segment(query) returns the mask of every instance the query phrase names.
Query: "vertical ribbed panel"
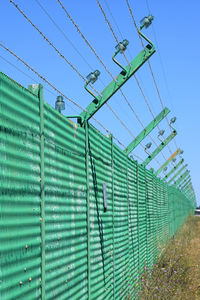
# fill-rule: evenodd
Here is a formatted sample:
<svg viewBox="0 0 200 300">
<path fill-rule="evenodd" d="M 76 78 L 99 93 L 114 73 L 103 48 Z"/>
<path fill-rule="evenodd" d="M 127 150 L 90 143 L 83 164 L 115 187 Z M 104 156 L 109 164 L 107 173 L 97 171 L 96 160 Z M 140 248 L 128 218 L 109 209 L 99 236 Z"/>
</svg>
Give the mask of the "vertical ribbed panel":
<svg viewBox="0 0 200 300">
<path fill-rule="evenodd" d="M 129 258 L 129 238 L 128 234 L 129 230 L 128 225 L 128 201 L 127 168 L 127 158 L 125 154 L 116 146 L 114 148 L 114 202 L 115 207 L 114 214 L 114 229 L 115 227 L 114 237 L 115 269 L 115 295 L 116 299 L 126 295 L 128 287 L 128 280 L 129 264 L 128 266 Z"/>
<path fill-rule="evenodd" d="M 139 166 L 138 169 L 138 195 L 139 211 L 139 215 L 138 219 L 139 223 L 138 222 L 139 242 L 139 272 L 143 272 L 146 262 L 146 253 L 147 241 L 146 237 L 147 233 L 146 220 L 146 190 L 145 173 L 145 169 L 143 166 Z"/>
<path fill-rule="evenodd" d="M 1 300 L 26 299 L 40 299 L 40 289 L 41 267 L 40 246 L 41 242 L 40 233 L 40 148 L 39 105 L 38 98 L 7 77 L 0 73 L 0 179 L 1 177 L 0 186 L 1 239 L 0 245 L 1 267 L 0 273 L 1 279 Z"/>
<path fill-rule="evenodd" d="M 154 223 L 154 216 L 153 197 L 153 186 L 152 182 L 153 178 L 153 173 L 150 171 L 146 171 L 146 212 L 147 232 L 147 259 L 146 264 L 147 262 L 147 267 L 151 267 L 154 261 L 153 252 L 152 250 L 154 249 L 155 245 Z"/>
<path fill-rule="evenodd" d="M 85 138 L 83 129 L 68 121 L 46 103 L 45 108 L 45 147 L 45 151 L 44 155 L 45 159 L 45 218 L 46 268 L 46 299 L 87 299 L 87 237 L 86 214 L 86 190 L 85 167 Z"/>
<path fill-rule="evenodd" d="M 91 284 L 90 282 L 91 290 L 91 299 L 112 299 L 113 295 L 113 251 L 112 247 L 113 241 L 113 231 L 112 194 L 112 174 L 111 151 L 111 139 L 105 137 L 90 125 L 89 132 L 90 176 L 90 246 Z M 104 210 L 103 183 L 106 185 L 107 203 L 107 211 Z"/>
<path fill-rule="evenodd" d="M 133 160 L 129 158 L 128 163 L 128 188 L 129 194 L 128 192 L 129 198 L 129 217 L 128 215 L 129 221 L 129 273 L 130 271 L 129 280 L 129 285 L 130 289 L 129 290 L 130 296 L 133 297 L 134 293 L 133 289 L 136 282 L 136 278 L 138 275 L 138 265 L 139 253 L 138 249 L 139 245 L 138 240 L 138 228 L 137 224 L 138 220 L 138 208 L 137 187 L 137 173 L 136 164 Z"/>
<path fill-rule="evenodd" d="M 175 188 L 169 186 L 130 158 L 117 146 L 113 143 L 112 136 L 104 136 L 91 125 L 81 127 L 68 120 L 44 102 L 41 107 L 41 89 L 26 89 L 0 72 L 0 193 L 1 231 L 0 254 L 1 261 L 0 278 L 2 300 L 26 299 L 40 299 L 45 300 L 80 299 L 134 299 L 134 286 L 146 266 L 150 267 L 156 261 L 160 245 L 175 234 L 193 209 L 193 202 Z M 103 184 L 107 195 L 107 199 L 103 195 Z M 107 209 L 103 206 L 107 200 Z"/>
</svg>

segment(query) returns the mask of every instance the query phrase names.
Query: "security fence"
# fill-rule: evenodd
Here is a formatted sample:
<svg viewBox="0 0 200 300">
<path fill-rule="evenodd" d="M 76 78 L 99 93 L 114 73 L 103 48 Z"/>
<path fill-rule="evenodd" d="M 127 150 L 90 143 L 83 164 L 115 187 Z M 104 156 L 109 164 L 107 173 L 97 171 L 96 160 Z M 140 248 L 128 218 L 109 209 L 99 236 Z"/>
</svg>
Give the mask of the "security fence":
<svg viewBox="0 0 200 300">
<path fill-rule="evenodd" d="M 105 136 L 89 124 L 82 126 L 75 124 L 56 111 L 43 100 L 42 86 L 32 86 L 26 89 L 0 72 L 0 169 L 1 241 L 0 245 L 1 261 L 0 278 L 1 276 L 1 300 L 26 299 L 127 299 L 134 299 L 134 286 L 140 273 L 145 267 L 149 268 L 154 263 L 159 252 L 159 246 L 175 233 L 194 209 L 195 205 L 193 198 L 188 198 L 178 190 L 170 186 L 123 152 L 113 141 L 112 136 Z"/>
</svg>

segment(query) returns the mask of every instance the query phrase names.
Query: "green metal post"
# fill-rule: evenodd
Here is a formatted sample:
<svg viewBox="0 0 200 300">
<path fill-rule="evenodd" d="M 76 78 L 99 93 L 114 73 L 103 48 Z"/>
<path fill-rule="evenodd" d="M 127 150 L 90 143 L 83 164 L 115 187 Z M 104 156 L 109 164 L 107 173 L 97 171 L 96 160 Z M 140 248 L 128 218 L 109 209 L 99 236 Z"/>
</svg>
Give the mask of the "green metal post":
<svg viewBox="0 0 200 300">
<path fill-rule="evenodd" d="M 151 160 L 155 158 L 156 154 L 157 156 L 163 148 L 177 135 L 177 131 L 173 131 L 158 147 L 159 148 L 156 148 L 152 154 L 148 156 L 148 157 L 142 164 L 143 166 L 147 166 L 150 162 Z"/>
<path fill-rule="evenodd" d="M 42 292 L 42 300 L 45 300 L 45 201 L 44 172 L 44 106 L 43 91 L 43 87 L 40 83 L 39 86 L 39 94 L 40 116 L 40 174 L 41 180 L 40 184 L 41 194 L 41 243 L 42 263 L 42 280 L 41 284 Z"/>
<path fill-rule="evenodd" d="M 136 59 L 132 60 L 130 64 L 126 66 L 116 78 L 101 92 L 101 95 L 95 96 L 92 92 L 92 96 L 95 98 L 80 115 L 80 119 L 78 121 L 81 125 L 85 122 L 83 121 L 88 121 L 116 92 L 122 87 L 125 82 L 133 76 L 136 72 L 155 52 L 155 48 L 153 44 L 149 43 L 135 58 Z M 145 39 L 149 41 L 145 36 Z"/>
<path fill-rule="evenodd" d="M 175 166 L 174 167 L 163 179 L 163 181 L 165 181 L 179 168 L 184 161 L 184 159 L 183 159 Z"/>
<path fill-rule="evenodd" d="M 180 177 L 173 185 L 175 187 L 177 187 L 185 178 L 189 173 L 189 170 L 186 170 Z"/>
<path fill-rule="evenodd" d="M 39 100 L 39 106 L 40 128 L 40 188 L 41 208 L 40 216 L 41 232 L 41 300 L 45 300 L 45 192 L 44 171 L 44 105 L 43 90 L 43 86 L 40 84 L 32 84 L 34 85 L 29 85 L 28 88 L 31 92 L 37 96 Z"/>
<path fill-rule="evenodd" d="M 181 174 L 181 173 L 187 166 L 188 165 L 184 165 L 171 179 L 167 182 L 169 184 L 174 181 L 176 177 L 180 174 Z"/>
<path fill-rule="evenodd" d="M 130 154 L 143 139 L 157 126 L 170 111 L 168 108 L 165 108 L 164 110 L 160 112 L 152 122 L 147 126 L 145 128 L 127 147 L 124 151 L 125 152 L 128 154 Z"/>
<path fill-rule="evenodd" d="M 170 157 L 159 169 L 155 172 L 155 176 L 159 175 L 164 168 L 167 167 L 167 166 L 171 161 L 173 159 L 181 152 L 181 150 L 179 147 L 178 150 L 170 156 Z"/>
<path fill-rule="evenodd" d="M 112 216 L 113 220 L 112 225 L 112 234 L 113 242 L 112 240 L 113 245 L 113 249 L 112 247 L 113 253 L 112 252 L 113 259 L 113 299 L 115 300 L 115 238 L 114 240 L 115 234 L 115 214 L 114 207 L 115 209 L 114 202 L 114 160 L 113 137 L 114 136 L 110 135 L 111 143 L 111 159 L 112 177 Z"/>
<path fill-rule="evenodd" d="M 91 298 L 91 293 L 90 295 L 91 287 L 90 289 L 91 281 L 90 262 L 90 203 L 89 176 L 89 142 L 88 123 L 86 120 L 85 125 L 85 152 L 86 170 L 86 184 L 87 192 L 86 196 L 87 206 L 87 259 L 88 285 L 88 300 L 92 299 Z"/>
<path fill-rule="evenodd" d="M 137 268 L 139 274 L 140 272 L 140 238 L 139 223 L 139 177 L 138 162 L 136 165 L 136 177 L 137 193 L 137 229 L 138 245 L 138 263 Z"/>
</svg>

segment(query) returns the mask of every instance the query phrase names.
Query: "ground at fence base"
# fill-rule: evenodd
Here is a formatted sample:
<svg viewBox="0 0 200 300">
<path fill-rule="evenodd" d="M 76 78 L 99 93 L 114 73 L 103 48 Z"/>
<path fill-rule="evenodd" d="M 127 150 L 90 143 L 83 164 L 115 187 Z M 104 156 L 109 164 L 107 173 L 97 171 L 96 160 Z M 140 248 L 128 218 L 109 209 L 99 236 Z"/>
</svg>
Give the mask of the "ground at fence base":
<svg viewBox="0 0 200 300">
<path fill-rule="evenodd" d="M 180 231 L 165 247 L 159 262 L 153 266 L 152 272 L 146 271 L 141 275 L 142 288 L 141 291 L 136 289 L 136 298 L 143 300 L 165 299 L 180 300 L 193 300 L 200 299 L 200 218 L 193 216 L 189 218 Z"/>
</svg>

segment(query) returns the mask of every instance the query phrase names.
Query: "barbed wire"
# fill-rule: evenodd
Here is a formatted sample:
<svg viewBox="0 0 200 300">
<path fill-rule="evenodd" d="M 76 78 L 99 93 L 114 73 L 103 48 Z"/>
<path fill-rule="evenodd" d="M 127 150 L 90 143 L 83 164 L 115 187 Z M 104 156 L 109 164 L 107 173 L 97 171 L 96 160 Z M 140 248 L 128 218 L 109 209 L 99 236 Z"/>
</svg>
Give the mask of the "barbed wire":
<svg viewBox="0 0 200 300">
<path fill-rule="evenodd" d="M 79 27 L 74 21 L 70 14 L 68 12 L 63 4 L 60 0 L 57 0 L 57 1 L 60 5 L 72 23 L 78 32 L 84 40 L 88 46 L 92 51 L 102 65 L 106 71 L 115 82 L 116 80 L 112 74 L 108 69 L 100 57 L 90 43 L 86 38 L 82 32 L 81 31 Z M 128 105 L 134 114 L 137 120 L 141 123 L 141 122 L 138 116 L 131 105 L 127 98 L 124 95 L 121 89 L 120 90 Z"/>
<path fill-rule="evenodd" d="M 82 110 L 86 112 L 86 110 L 81 106 L 73 100 L 68 97 L 63 93 L 59 90 L 43 76 L 37 71 L 27 63 L 11 50 L 0 42 L 0 47 L 1 47 L 13 56 L 22 63 L 30 70 L 35 74 L 42 80 L 46 83 L 59 94 L 63 96 L 66 100 L 70 102 L 77 107 Z M 93 116 L 92 115 L 92 119 L 103 129 L 109 134 L 111 134 L 111 132 L 100 122 Z M 118 143 L 120 145 L 125 149 L 126 147 L 121 141 L 112 134 L 113 137 Z M 74 109 L 73 107 L 72 109 Z"/>
<path fill-rule="evenodd" d="M 62 35 L 64 38 L 71 46 L 77 53 L 82 59 L 88 67 L 92 70 L 94 69 L 92 67 L 81 53 L 73 43 L 68 37 L 58 24 L 57 24 L 51 16 L 40 2 L 39 0 L 35 0 L 35 1 L 43 11 L 46 15 L 51 21 L 57 29 Z"/>
<path fill-rule="evenodd" d="M 86 81 L 86 80 L 82 74 L 73 66 L 71 62 L 69 62 L 66 58 L 54 45 L 39 29 L 27 16 L 18 6 L 13 0 L 9 0 L 24 17 L 39 33 L 45 40 L 67 63 L 81 78 L 85 83 Z M 117 115 L 111 107 L 107 104 L 107 105 L 112 112 L 115 116 L 120 122 L 125 129 L 128 130 L 128 131 L 130 135 L 135 137 L 132 133 L 124 123 Z M 90 85 L 95 91 L 99 96 L 101 96 L 94 88 L 94 87 Z M 105 129 L 108 133 L 109 131 L 105 128 L 104 126 L 104 131 Z M 44 77 L 41 77 L 42 80 L 44 80 Z M 58 0 L 59 3 L 62 3 L 60 2 L 62 1 Z M 46 11 L 47 15 L 49 14 Z M 102 60 L 101 62 L 103 63 Z M 82 109 L 84 110 L 83 107 Z M 100 124 L 99 121 L 98 123 Z M 94 117 L 93 119 L 95 119 Z M 69 98 L 68 99 L 69 101 Z M 102 127 L 102 124 L 101 125 Z"/>
<path fill-rule="evenodd" d="M 48 84 L 50 84 L 46 79 L 31 67 L 14 53 L 9 49 L 2 44 L 0 44 L 1 47 L 3 48 L 19 60 L 25 65 L 38 76 L 44 81 Z M 0 58 L 9 64 L 17 70 L 35 82 L 38 83 L 38 81 L 37 81 L 29 75 L 27 74 L 12 63 L 0 55 Z M 93 118 L 97 124 L 99 124 L 107 133 L 111 134 L 109 130 L 104 127 L 97 119 L 93 117 Z M 112 135 L 114 140 L 116 140 L 120 146 L 121 145 L 124 149 L 126 148 L 125 145 L 114 136 Z M 51 85 L 51 87 L 55 89 L 60 95 L 61 93 L 63 97 L 69 101 L 69 97 L 68 99 L 65 97 L 67 96 L 62 93 L 56 88 Z M 51 91 L 45 87 L 44 87 L 47 91 L 55 96 L 57 95 L 55 94 Z M 135 154 L 133 154 L 134 156 L 139 158 L 143 163 L 145 161 L 140 157 Z"/>
<path fill-rule="evenodd" d="M 113 29 L 111 24 L 108 19 L 104 10 L 99 0 L 97 0 L 98 5 L 102 13 L 109 28 L 113 35 L 116 42 L 119 43 L 119 41 Z M 142 95 L 144 97 L 145 103 L 146 103 L 149 110 L 152 115 L 152 111 L 143 91 L 140 84 L 138 79 L 137 78 L 135 74 L 134 73 L 134 77 Z M 155 141 L 149 133 L 149 135 L 150 139 L 154 142 L 157 147 L 158 147 L 158 145 Z M 139 119 L 139 123 L 142 125 L 143 129 L 145 128 L 143 124 L 139 118 L 138 116 L 137 119 L 138 121 Z M 124 52 L 123 53 L 123 54 L 128 64 L 130 64 Z M 162 151 L 161 150 L 161 154 L 166 161 L 166 158 Z M 128 104 L 130 108 L 130 106 L 131 106 L 126 97 L 125 99 Z M 158 129 L 160 130 L 158 126 L 157 124 Z M 154 116 L 153 114 L 153 118 L 155 118 Z M 61 0 L 57 0 L 59 1 Z"/>
<path fill-rule="evenodd" d="M 22 73 L 22 74 L 36 83 L 40 83 L 39 82 L 29 75 L 25 73 L 25 72 L 20 69 L 15 65 L 5 58 L 0 55 L 0 58 L 8 64 L 14 68 L 19 72 Z M 44 86 L 44 89 L 53 95 L 56 96 L 56 94 L 51 91 Z M 70 107 L 73 109 L 71 106 Z"/>
<path fill-rule="evenodd" d="M 82 80 L 86 83 L 88 81 L 85 78 L 71 62 L 57 49 L 54 45 L 41 31 L 28 17 L 18 6 L 14 1 L 15 0 L 10 0 L 10 1 L 15 7 L 23 16 L 36 30 L 44 39 L 57 53 L 71 68 L 75 71 Z M 99 92 L 90 84 L 89 84 L 92 89 L 100 96 L 101 96 Z"/>
<path fill-rule="evenodd" d="M 18 6 L 13 0 L 10 0 L 10 1 L 24 17 L 39 33 L 52 48 L 67 62 L 70 66 L 79 76 L 80 77 L 86 82 L 86 80 L 82 74 L 69 62 L 66 58 L 53 44 L 39 29 L 26 15 Z M 123 121 L 122 122 L 116 112 L 115 113 L 113 109 L 111 110 L 115 117 L 117 116 L 117 121 L 118 120 L 120 120 L 120 122 L 123 127 L 127 130 L 127 126 L 125 125 Z M 91 85 L 90 85 L 95 92 L 101 97 L 100 93 Z M 110 109 L 110 107 L 106 102 L 107 107 Z M 130 130 L 127 131 L 130 133 Z M 134 136 L 133 133 L 132 136 Z"/>
<path fill-rule="evenodd" d="M 166 77 L 163 63 L 162 62 L 161 56 L 158 45 L 157 44 L 157 48 L 160 60 L 162 71 L 163 71 L 164 79 L 168 92 L 168 96 L 169 95 L 169 91 Z M 151 13 L 150 10 L 149 3 L 148 5 L 148 0 L 146 0 L 146 4 L 149 11 L 149 13 Z M 157 41 L 155 32 L 153 24 L 152 25 L 153 31 L 155 40 Z M 173 140 L 176 147 L 178 150 L 178 146 L 175 139 Z M 167 117 L 168 126 L 169 124 L 168 118 Z M 171 101 L 170 102 L 172 105 Z"/>
<path fill-rule="evenodd" d="M 61 1 L 62 0 L 57 0 L 57 1 L 60 5 L 73 25 L 89 47 L 100 62 L 103 66 L 104 68 L 114 81 L 116 81 L 116 80 L 112 74 L 105 65 L 102 60 L 97 53 L 90 43 L 84 35 L 69 13 Z M 126 102 L 140 124 L 143 128 L 144 129 L 145 127 L 139 117 L 136 113 L 132 106 L 123 92 L 121 88 L 120 91 Z M 106 103 L 106 104 L 120 122 L 125 129 L 126 127 L 126 129 L 133 138 L 135 138 L 135 136 L 133 134 L 120 118 L 119 118 L 113 110 L 111 106 Z M 117 42 L 118 42 L 117 38 L 110 24 L 110 27 L 114 35 Z M 158 148 L 158 146 L 154 139 L 149 135 L 154 143 Z M 140 144 L 145 150 L 145 146 L 141 143 Z M 104 12 L 105 19 L 106 18 L 107 20 L 107 18 Z"/>
<path fill-rule="evenodd" d="M 116 42 L 119 43 L 117 36 L 114 31 L 112 27 L 110 22 L 109 21 L 103 8 L 99 0 L 97 0 L 98 5 L 105 19 L 107 24 L 108 24 L 109 28 L 111 31 L 113 35 Z M 138 79 L 136 75 L 134 73 L 134 77 L 142 95 L 149 110 L 154 120 L 155 117 L 151 109 L 150 104 L 149 104 L 147 99 L 143 91 Z M 154 143 L 158 148 L 158 145 L 155 140 L 154 140 L 150 134 L 149 135 L 150 138 Z M 145 128 L 144 126 L 138 117 L 136 117 L 140 124 L 142 125 L 143 129 Z M 129 62 L 123 51 L 123 54 L 128 64 L 129 64 Z M 166 158 L 162 151 L 161 150 L 161 154 L 166 161 Z M 168 144 L 167 146 L 168 148 L 171 154 L 172 154 L 171 150 Z M 118 26 L 117 25 L 118 31 L 119 31 L 121 36 L 122 36 L 121 32 L 120 31 Z M 157 127 L 160 132 L 160 128 L 158 124 Z M 129 104 L 126 98 L 126 101 L 128 104 L 130 108 L 131 108 Z M 112 18 L 114 19 L 113 15 L 111 13 Z M 117 24 L 116 21 L 115 24 Z M 163 108 L 164 110 L 164 105 Z"/>
<path fill-rule="evenodd" d="M 161 104 L 162 109 L 164 109 L 164 105 L 159 89 L 156 81 L 155 76 L 153 72 L 151 64 L 149 60 L 148 59 L 148 63 L 151 75 L 152 75 L 153 80 L 158 96 L 159 100 Z M 139 33 L 139 32 L 134 16 L 128 0 L 126 0 L 127 5 L 132 19 L 135 27 L 137 31 L 139 38 L 143 47 L 144 49 L 145 47 L 143 41 Z M 173 129 L 171 128 L 167 115 L 165 118 L 169 127 L 170 131 L 173 132 Z M 167 146 L 168 148 L 171 154 L 172 154 L 172 152 L 168 144 Z M 178 149 L 176 142 L 174 141 L 176 148 Z"/>
</svg>

